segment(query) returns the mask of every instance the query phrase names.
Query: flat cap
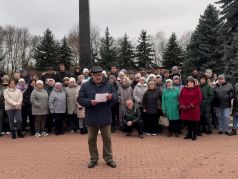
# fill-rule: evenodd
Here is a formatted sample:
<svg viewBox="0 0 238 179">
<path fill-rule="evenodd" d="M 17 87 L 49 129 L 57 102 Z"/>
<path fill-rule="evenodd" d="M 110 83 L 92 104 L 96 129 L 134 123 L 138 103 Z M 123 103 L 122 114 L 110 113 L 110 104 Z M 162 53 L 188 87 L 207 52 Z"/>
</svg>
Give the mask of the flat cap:
<svg viewBox="0 0 238 179">
<path fill-rule="evenodd" d="M 103 68 L 99 66 L 93 66 L 91 69 L 91 73 L 98 73 L 103 71 Z"/>
</svg>

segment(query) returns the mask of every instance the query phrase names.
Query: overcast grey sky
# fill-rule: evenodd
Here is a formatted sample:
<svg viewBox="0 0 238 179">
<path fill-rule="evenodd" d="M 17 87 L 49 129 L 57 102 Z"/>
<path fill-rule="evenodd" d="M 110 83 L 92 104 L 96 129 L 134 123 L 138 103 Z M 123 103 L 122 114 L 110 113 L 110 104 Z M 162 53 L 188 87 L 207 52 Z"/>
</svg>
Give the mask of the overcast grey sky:
<svg viewBox="0 0 238 179">
<path fill-rule="evenodd" d="M 164 31 L 168 37 L 173 31 L 180 35 L 188 31 L 194 30 L 198 22 L 199 17 L 204 11 L 208 4 L 216 2 L 218 0 L 90 0 L 91 12 L 91 23 L 98 26 L 102 34 L 107 26 L 109 26 L 110 31 L 113 36 L 118 37 L 127 32 L 130 37 L 137 37 L 142 29 L 146 29 L 149 34 L 154 34 L 159 31 Z M 1 3 L 0 8 L 0 25 L 4 26 L 8 24 L 23 27 L 28 27 L 31 33 L 38 35 L 42 35 L 46 28 L 50 28 L 57 38 L 61 38 L 65 35 L 67 35 L 69 31 L 78 22 L 78 0 L 0 0 Z"/>
</svg>

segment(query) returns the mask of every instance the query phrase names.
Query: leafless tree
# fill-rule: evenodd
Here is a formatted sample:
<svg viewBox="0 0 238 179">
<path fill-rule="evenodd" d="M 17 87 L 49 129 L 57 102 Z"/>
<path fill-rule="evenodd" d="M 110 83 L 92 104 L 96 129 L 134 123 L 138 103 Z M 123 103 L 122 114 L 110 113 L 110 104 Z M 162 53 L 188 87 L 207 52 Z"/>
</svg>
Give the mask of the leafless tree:
<svg viewBox="0 0 238 179">
<path fill-rule="evenodd" d="M 79 65 L 80 51 L 79 44 L 80 46 L 79 37 L 79 25 L 75 25 L 70 31 L 68 34 L 67 38 L 68 38 L 69 45 L 72 51 L 73 55 L 73 59 L 72 64 L 75 66 Z"/>
<path fill-rule="evenodd" d="M 79 64 L 80 52 L 80 47 L 79 30 L 79 26 L 77 23 L 70 31 L 68 34 L 67 38 L 68 38 L 69 45 L 73 53 L 73 62 L 72 62 L 75 66 Z M 90 31 L 90 36 L 91 48 L 93 55 L 92 53 L 93 58 L 95 57 L 94 55 L 98 56 L 100 47 L 100 28 L 99 30 L 98 26 L 92 25 Z"/>
<path fill-rule="evenodd" d="M 184 50 L 186 50 L 187 46 L 189 43 L 191 39 L 192 33 L 194 32 L 191 31 L 187 31 L 189 32 L 186 32 L 183 34 L 182 35 L 179 39 L 179 42 L 181 46 L 183 49 Z"/>
<path fill-rule="evenodd" d="M 32 44 L 32 36 L 27 28 L 21 28 L 9 25 L 4 27 L 3 26 L 2 34 L 4 35 L 1 35 L 2 39 L 2 48 L 4 56 L 4 59 L 3 59 L 1 64 L 7 72 L 8 73 L 13 73 L 23 68 L 24 67 L 28 67 L 26 62 L 29 62 L 32 55 L 32 48 L 35 48 Z"/>
<path fill-rule="evenodd" d="M 162 60 L 162 58 L 165 48 L 167 40 L 165 37 L 165 33 L 162 31 L 160 31 L 156 33 L 155 36 L 150 36 L 152 37 L 152 41 L 153 47 L 155 51 L 155 62 L 157 65 L 161 65 L 162 63 L 163 58 Z"/>
</svg>

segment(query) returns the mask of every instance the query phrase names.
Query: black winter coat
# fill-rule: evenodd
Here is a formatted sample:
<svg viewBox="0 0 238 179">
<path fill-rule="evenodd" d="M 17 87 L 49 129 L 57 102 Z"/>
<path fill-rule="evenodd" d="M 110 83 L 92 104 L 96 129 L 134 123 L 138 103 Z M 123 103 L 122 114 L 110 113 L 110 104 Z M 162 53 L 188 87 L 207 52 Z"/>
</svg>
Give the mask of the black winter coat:
<svg viewBox="0 0 238 179">
<path fill-rule="evenodd" d="M 33 90 L 33 87 L 29 84 L 27 89 L 24 91 L 23 96 L 23 105 L 29 107 L 30 109 L 32 105 L 30 101 L 31 94 Z"/>
<path fill-rule="evenodd" d="M 55 82 L 58 82 L 63 83 L 63 78 L 68 77 L 70 78 L 72 75 L 68 72 L 64 71 L 66 72 L 57 72 L 55 78 Z"/>
<path fill-rule="evenodd" d="M 152 90 L 147 90 L 144 95 L 143 98 L 142 103 L 143 109 L 146 109 L 146 113 L 153 114 L 157 114 L 159 110 L 160 107 L 161 109 L 161 97 L 162 99 L 161 91 L 156 89 Z"/>
<path fill-rule="evenodd" d="M 235 114 L 235 112 L 238 116 L 238 83 L 237 83 L 234 88 L 234 94 L 233 109 L 233 114 Z"/>
<path fill-rule="evenodd" d="M 234 93 L 233 86 L 229 83 L 226 82 L 221 85 L 220 85 L 217 83 L 214 88 L 213 90 L 214 92 L 214 98 L 213 102 L 214 106 L 215 107 L 230 108 L 231 106 L 231 100 L 232 100 L 234 96 Z"/>
<path fill-rule="evenodd" d="M 84 107 L 85 107 L 85 113 L 86 125 L 94 127 L 99 126 L 103 126 L 108 125 L 112 123 L 111 106 L 113 102 L 117 102 L 118 101 L 118 97 L 115 88 L 111 84 L 104 82 L 100 83 L 102 84 L 96 85 L 93 80 L 94 79 L 90 79 L 89 81 L 85 83 L 81 86 L 77 100 L 80 105 Z M 91 101 L 95 99 L 96 92 L 97 93 L 108 93 L 112 94 L 112 100 L 106 102 L 100 103 L 99 102 L 96 106 L 92 106 Z"/>
</svg>

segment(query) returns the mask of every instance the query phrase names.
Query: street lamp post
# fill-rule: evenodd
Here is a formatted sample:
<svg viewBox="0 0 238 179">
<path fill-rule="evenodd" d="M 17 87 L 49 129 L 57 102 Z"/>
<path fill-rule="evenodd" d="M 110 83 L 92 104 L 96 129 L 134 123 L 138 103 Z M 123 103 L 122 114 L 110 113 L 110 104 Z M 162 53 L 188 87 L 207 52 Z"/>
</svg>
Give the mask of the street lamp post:
<svg viewBox="0 0 238 179">
<path fill-rule="evenodd" d="M 89 0 L 79 0 L 79 31 L 80 57 L 80 63 L 81 69 L 84 68 L 90 68 L 92 65 L 91 53 L 90 38 L 90 17 L 89 4 Z"/>
</svg>

